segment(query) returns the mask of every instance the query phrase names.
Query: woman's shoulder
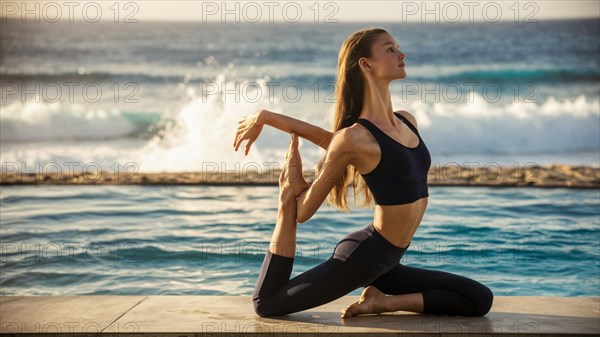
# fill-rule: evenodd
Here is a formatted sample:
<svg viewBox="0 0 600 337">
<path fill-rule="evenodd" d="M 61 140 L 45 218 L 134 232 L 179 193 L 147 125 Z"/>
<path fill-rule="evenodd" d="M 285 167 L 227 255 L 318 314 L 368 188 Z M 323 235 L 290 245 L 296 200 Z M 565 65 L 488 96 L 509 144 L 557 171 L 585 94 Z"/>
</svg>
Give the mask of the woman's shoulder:
<svg viewBox="0 0 600 337">
<path fill-rule="evenodd" d="M 408 119 L 415 127 L 418 131 L 418 127 L 416 119 L 412 114 L 407 111 L 403 110 L 399 110 L 394 112 L 400 114 L 404 117 Z"/>
<path fill-rule="evenodd" d="M 370 132 L 364 126 L 357 122 L 350 126 L 339 131 L 339 132 L 343 132 L 343 137 L 349 142 L 351 146 L 356 146 L 362 144 L 366 140 L 370 138 Z"/>
<path fill-rule="evenodd" d="M 352 147 L 359 140 L 360 134 L 360 130 L 356 127 L 357 123 L 350 126 L 337 131 L 333 134 L 332 138 L 336 138 L 337 142 L 342 144 L 348 147 Z"/>
<path fill-rule="evenodd" d="M 332 150 L 341 152 L 350 153 L 354 155 L 361 152 L 362 148 L 366 146 L 366 144 L 371 143 L 369 131 L 365 129 L 362 125 L 357 123 L 339 130 L 334 133 L 328 151 Z"/>
</svg>

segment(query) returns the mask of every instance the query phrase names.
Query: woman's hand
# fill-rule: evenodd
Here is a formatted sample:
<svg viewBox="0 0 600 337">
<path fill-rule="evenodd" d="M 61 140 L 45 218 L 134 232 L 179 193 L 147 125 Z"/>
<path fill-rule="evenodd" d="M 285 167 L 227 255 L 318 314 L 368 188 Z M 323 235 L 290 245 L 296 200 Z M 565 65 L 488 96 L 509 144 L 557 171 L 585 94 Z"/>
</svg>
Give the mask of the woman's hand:
<svg viewBox="0 0 600 337">
<path fill-rule="evenodd" d="M 309 184 L 305 180 L 302 173 L 302 166 L 300 153 L 298 147 L 298 137 L 293 131 L 291 134 L 291 139 L 286 156 L 286 162 L 279 178 L 280 193 L 284 195 L 296 197 L 309 188 Z"/>
<path fill-rule="evenodd" d="M 238 123 L 238 127 L 233 145 L 236 152 L 243 141 L 248 139 L 248 141 L 245 147 L 245 155 L 247 156 L 251 146 L 256 140 L 259 136 L 262 130 L 264 124 L 263 122 L 264 114 L 267 112 L 264 110 L 260 110 L 249 116 L 243 117 Z"/>
</svg>

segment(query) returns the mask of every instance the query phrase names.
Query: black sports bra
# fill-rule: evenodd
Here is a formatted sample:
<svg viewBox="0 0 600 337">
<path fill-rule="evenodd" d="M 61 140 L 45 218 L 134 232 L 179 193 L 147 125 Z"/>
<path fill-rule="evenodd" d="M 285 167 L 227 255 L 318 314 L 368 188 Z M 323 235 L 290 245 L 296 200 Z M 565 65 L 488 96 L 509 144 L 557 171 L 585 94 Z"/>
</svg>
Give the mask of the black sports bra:
<svg viewBox="0 0 600 337">
<path fill-rule="evenodd" d="M 412 131 L 419 137 L 419 145 L 413 148 L 404 146 L 383 132 L 367 119 L 360 118 L 356 121 L 367 128 L 378 142 L 381 150 L 381 158 L 377 166 L 371 172 L 362 175 L 378 205 L 393 205 L 406 204 L 428 196 L 427 176 L 431 163 L 431 158 L 428 150 L 417 130 L 404 116 L 394 113 L 400 120 L 407 124 Z"/>
</svg>

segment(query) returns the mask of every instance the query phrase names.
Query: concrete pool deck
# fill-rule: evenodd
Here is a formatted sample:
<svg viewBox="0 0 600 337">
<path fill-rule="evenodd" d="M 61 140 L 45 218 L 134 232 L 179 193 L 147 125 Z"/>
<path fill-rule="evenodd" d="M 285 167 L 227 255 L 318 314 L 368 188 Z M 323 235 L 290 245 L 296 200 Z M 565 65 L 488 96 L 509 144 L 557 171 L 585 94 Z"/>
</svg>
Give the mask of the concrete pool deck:
<svg viewBox="0 0 600 337">
<path fill-rule="evenodd" d="M 468 336 L 481 335 L 508 336 L 575 336 L 600 334 L 600 297 L 544 297 L 536 296 L 518 297 L 496 296 L 491 312 L 483 317 L 459 317 L 428 315 L 400 312 L 379 315 L 363 316 L 343 320 L 339 318 L 341 308 L 358 300 L 358 296 L 347 296 L 325 305 L 302 312 L 274 318 L 261 318 L 254 313 L 250 296 L 0 296 L 0 308 L 1 334 L 54 334 L 74 336 L 95 335 L 99 332 L 104 336 L 116 335 L 123 336 L 131 334 L 149 336 L 270 336 L 291 335 L 314 336 L 380 336 L 401 334 L 408 336 Z"/>
</svg>

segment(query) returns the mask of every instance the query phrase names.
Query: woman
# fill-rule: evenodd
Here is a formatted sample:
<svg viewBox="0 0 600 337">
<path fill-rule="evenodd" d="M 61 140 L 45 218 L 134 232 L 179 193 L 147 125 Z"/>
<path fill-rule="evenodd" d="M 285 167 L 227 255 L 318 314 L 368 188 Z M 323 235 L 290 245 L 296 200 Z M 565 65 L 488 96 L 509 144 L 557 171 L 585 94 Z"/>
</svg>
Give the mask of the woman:
<svg viewBox="0 0 600 337">
<path fill-rule="evenodd" d="M 253 297 L 255 312 L 262 317 L 283 315 L 308 309 L 333 301 L 360 287 L 365 287 L 359 301 L 342 310 L 342 318 L 371 313 L 391 312 L 401 310 L 419 313 L 470 316 L 483 316 L 490 310 L 494 296 L 487 287 L 469 278 L 444 272 L 411 267 L 398 263 L 408 248 L 425 212 L 428 200 L 427 176 L 431 163 L 429 152 L 419 134 L 415 118 L 406 111 L 393 112 L 389 87 L 391 81 L 406 78 L 404 56 L 393 37 L 383 29 L 366 29 L 354 33 L 344 42 L 339 53 L 333 133 L 292 118 L 262 110 L 240 121 L 234 143 L 235 151 L 246 139 L 245 155 L 266 124 L 292 134 L 285 164 L 279 180 L 280 189 L 277 221 L 269 248 L 266 253 Z M 374 221 L 365 228 L 348 235 L 339 242 L 328 260 L 290 280 L 295 251 L 297 222 L 305 222 L 315 213 L 325 199 L 343 209 L 348 210 L 347 195 L 350 184 L 356 189 L 354 195 L 362 195 L 365 206 L 375 199 Z M 301 158 L 298 149 L 298 135 L 328 150 L 315 179 L 309 186 L 302 176 Z"/>
</svg>

